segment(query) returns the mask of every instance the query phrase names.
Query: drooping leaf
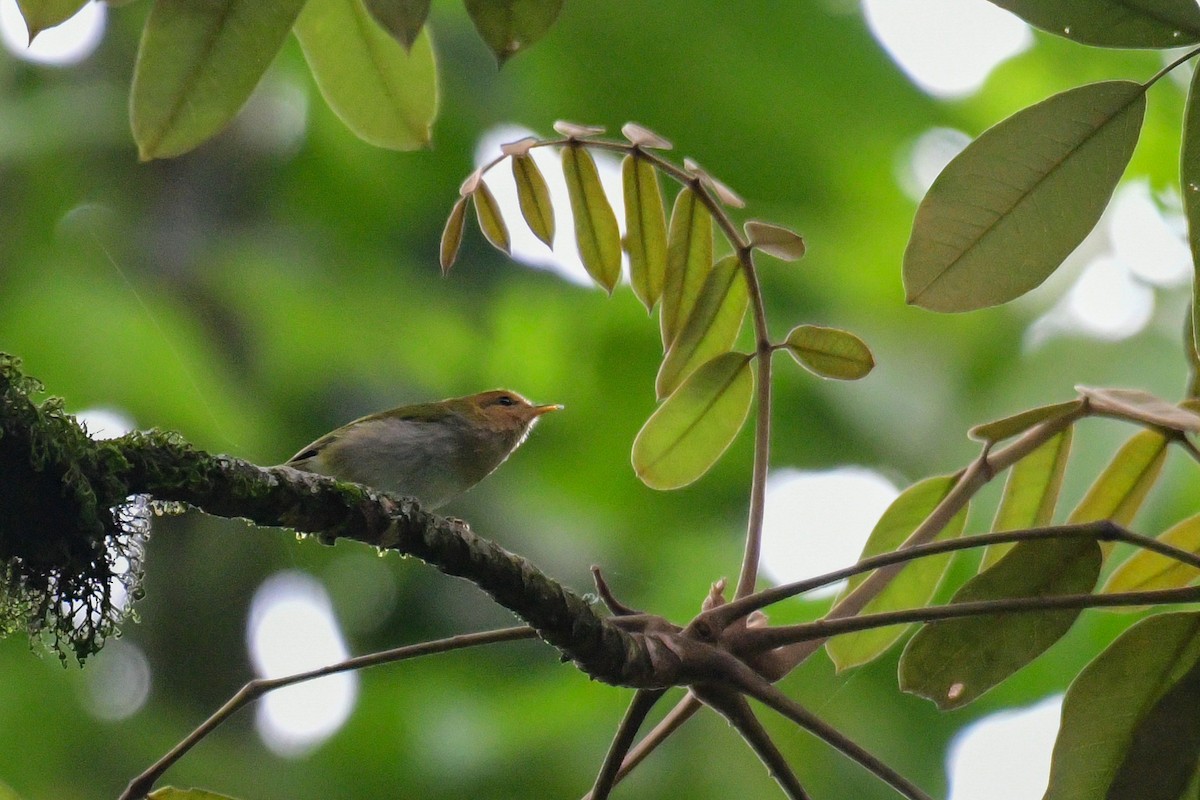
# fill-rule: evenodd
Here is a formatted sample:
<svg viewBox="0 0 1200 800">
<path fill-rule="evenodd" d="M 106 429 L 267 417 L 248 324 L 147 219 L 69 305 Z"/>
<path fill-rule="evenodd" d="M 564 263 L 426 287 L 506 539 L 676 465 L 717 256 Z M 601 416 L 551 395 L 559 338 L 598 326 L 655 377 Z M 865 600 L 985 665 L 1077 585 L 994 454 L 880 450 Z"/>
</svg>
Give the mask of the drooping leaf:
<svg viewBox="0 0 1200 800">
<path fill-rule="evenodd" d="M 562 151 L 562 164 L 572 211 L 578 250 L 584 266 L 591 277 L 611 294 L 620 278 L 621 266 L 621 241 L 615 214 L 606 196 L 593 158 L 587 150 L 577 145 L 567 145 Z"/>
<path fill-rule="evenodd" d="M 440 247 L 440 264 L 443 274 L 447 273 L 455 261 L 460 248 L 463 236 L 468 196 L 460 196 L 454 205 L 443 230 Z"/>
<path fill-rule="evenodd" d="M 1160 614 L 1141 621 L 1127 631 L 1093 661 L 1075 678 L 1064 699 L 1061 727 L 1054 747 L 1049 785 L 1043 800 L 1183 800 L 1183 790 L 1195 772 L 1200 748 L 1200 726 L 1196 722 L 1196 710 L 1200 704 L 1200 612 Z M 1141 785 L 1130 785 L 1135 776 Z"/>
<path fill-rule="evenodd" d="M 820 377 L 844 380 L 855 380 L 865 377 L 874 367 L 873 357 L 867 345 L 854 334 L 838 329 L 805 324 L 798 326 L 791 331 L 785 341 L 789 353 L 804 367 Z"/>
<path fill-rule="evenodd" d="M 1152 551 L 1140 549 L 1111 574 L 1102 591 L 1108 593 L 1155 590 L 1181 587 L 1200 579 L 1200 570 Z M 1175 524 L 1157 538 L 1162 542 L 1200 556 L 1200 513 Z"/>
<path fill-rule="evenodd" d="M 567 138 L 576 139 L 602 135 L 606 130 L 603 126 L 577 123 L 565 120 L 558 120 L 553 123 L 554 130 Z"/>
<path fill-rule="evenodd" d="M 673 146 L 669 140 L 655 132 L 635 122 L 628 122 L 620 128 L 622 133 L 630 143 L 644 149 L 670 150 Z"/>
<path fill-rule="evenodd" d="M 717 263 L 707 277 L 696 304 L 683 329 L 665 356 L 656 380 L 657 397 L 661 399 L 673 393 L 686 377 L 715 356 L 730 349 L 733 345 L 741 328 L 749 301 L 748 290 L 737 256 L 728 256 Z"/>
<path fill-rule="evenodd" d="M 47 29 L 54 27 L 71 18 L 86 4 L 88 0 L 17 0 L 17 4 L 26 25 L 29 40 L 31 44 L 38 34 Z"/>
<path fill-rule="evenodd" d="M 1147 430 L 1134 435 L 1120 449 L 1071 514 L 1068 521 L 1072 523 L 1090 522 L 1108 519 L 1128 527 L 1161 472 L 1167 450 L 1167 439 L 1158 432 Z"/>
<path fill-rule="evenodd" d="M 377 23 L 387 31 L 407 50 L 411 50 L 427 19 L 432 0 L 364 0 L 364 5 Z"/>
<path fill-rule="evenodd" d="M 1071 414 L 1080 409 L 1084 403 L 1077 399 L 1070 401 L 1047 405 L 1023 411 L 1001 419 L 978 425 L 969 430 L 968 435 L 974 440 L 994 443 L 1018 435 L 1043 422 Z"/>
<path fill-rule="evenodd" d="M 703 475 L 725 451 L 743 425 L 751 404 L 754 383 L 750 364 L 751 356 L 738 353 L 724 353 L 711 360 L 693 373 L 649 418 L 635 439 L 632 454 L 632 463 L 637 474 L 646 485 L 656 489 L 675 489 L 691 483 Z"/>
<path fill-rule="evenodd" d="M 531 156 L 524 154 L 512 157 L 512 170 L 518 193 L 519 204 L 524 218 L 535 235 L 549 247 L 553 247 L 555 228 L 555 220 L 548 187 L 544 178 Z"/>
<path fill-rule="evenodd" d="M 501 66 L 514 55 L 542 38 L 558 17 L 563 5 L 563 0 L 465 0 L 465 7 L 479 35 L 492 51 Z"/>
<path fill-rule="evenodd" d="M 509 234 L 497 201 L 484 182 L 480 182 L 472 194 L 477 218 L 481 229 L 488 241 L 495 247 L 505 253 L 509 253 L 511 244 Z"/>
<path fill-rule="evenodd" d="M 172 787 L 164 787 L 147 794 L 147 800 L 235 800 L 229 796 L 195 788 L 183 789 Z"/>
<path fill-rule="evenodd" d="M 667 254 L 665 212 L 657 172 L 651 162 L 632 153 L 623 160 L 622 173 L 626 220 L 625 248 L 629 256 L 630 278 L 634 294 L 651 311 L 662 295 Z"/>
<path fill-rule="evenodd" d="M 1187 222 L 1189 243 L 1193 259 L 1193 265 L 1200 264 L 1200 69 L 1193 72 L 1188 94 L 1183 124 L 1181 155 L 1181 183 L 1183 204 Z M 1192 341 L 1190 350 L 1192 354 L 1200 353 L 1200 284 L 1200 270 L 1194 267 L 1191 312 Z M 1194 373 L 1193 382 L 1200 380 Z M 1193 365 L 1193 373 L 1200 372 Z"/>
<path fill-rule="evenodd" d="M 1095 46 L 1125 48 L 1168 48 L 1184 46 L 1200 41 L 1200 12 L 1193 0 L 1045 0 L 991 0 L 994 4 L 1013 12 L 1032 25 L 1077 42 Z"/>
<path fill-rule="evenodd" d="M 769 223 L 753 220 L 745 223 L 744 229 L 750 245 L 770 255 L 785 261 L 797 261 L 804 256 L 806 249 L 803 237 L 787 228 Z"/>
<path fill-rule="evenodd" d="M 718 179 L 691 158 L 684 158 L 684 169 L 700 180 L 702 185 L 710 191 L 721 204 L 736 208 L 744 208 L 745 200 L 729 186 Z"/>
<path fill-rule="evenodd" d="M 664 350 L 668 350 L 691 313 L 713 263 L 712 217 L 691 188 L 684 188 L 677 196 L 671 217 L 668 241 L 665 279 L 660 320 Z"/>
<path fill-rule="evenodd" d="M 892 503 L 877 522 L 862 552 L 863 558 L 897 549 L 941 502 L 955 485 L 954 476 L 938 476 L 925 479 L 908 487 Z M 950 562 L 950 555 L 940 555 L 915 560 L 907 564 L 875 598 L 865 606 L 860 615 L 923 606 L 932 598 Z M 839 671 L 868 662 L 882 654 L 902 636 L 909 626 L 895 625 L 835 637 L 825 644 L 827 651 Z M 964 507 L 937 536 L 938 540 L 953 539 L 960 535 L 964 527 L 967 511 Z M 852 577 L 838 599 L 838 603 L 864 580 L 865 576 Z"/>
<path fill-rule="evenodd" d="M 1041 527 L 1050 524 L 1059 496 L 1071 448 L 1074 428 L 1068 427 L 1045 442 L 1011 468 L 992 527 L 995 532 Z M 981 572 L 990 567 L 1014 547 L 1015 543 L 988 546 L 980 566 Z"/>
<path fill-rule="evenodd" d="M 967 311 L 1008 302 L 1041 284 L 1097 223 L 1136 145 L 1145 109 L 1144 86 L 1135 82 L 1111 81 L 1071 89 L 1021 111 L 989 129 L 952 160 L 935 181 L 919 206 L 904 258 L 903 272 L 907 301 L 931 310 L 950 312 Z"/>
<path fill-rule="evenodd" d="M 131 127 L 142 160 L 176 156 L 187 152 L 223 129 L 247 100 L 294 24 L 305 0 L 283 0 L 267 3 L 256 0 L 156 0 L 146 21 L 134 69 L 130 106 Z"/>
<path fill-rule="evenodd" d="M 944 710 L 968 704 L 1040 655 L 1068 631 L 1081 612 L 1077 609 L 1019 613 L 1005 613 L 940 621 L 924 625 L 905 647 L 899 669 L 901 690 L 930 699 Z M 1062 539 L 1020 542 L 991 567 L 970 580 L 953 596 L 952 603 L 987 601 L 1009 598 L 1089 593 L 1094 587 L 1102 564 L 1101 548 L 1093 539 Z"/>
<path fill-rule="evenodd" d="M 1130 420 L 1142 424 L 1157 426 L 1181 432 L 1200 432 L 1200 414 L 1185 408 L 1177 406 L 1141 390 L 1077 387 L 1076 388 L 1088 401 L 1093 410 L 1104 415 Z"/>
<path fill-rule="evenodd" d="M 428 145 L 438 104 L 435 61 L 428 34 L 420 35 L 407 53 L 401 45 L 371 19 L 360 0 L 308 0 L 294 28 L 319 90 L 329 107 L 358 138 L 376 146 L 398 150 L 413 150 Z"/>
</svg>

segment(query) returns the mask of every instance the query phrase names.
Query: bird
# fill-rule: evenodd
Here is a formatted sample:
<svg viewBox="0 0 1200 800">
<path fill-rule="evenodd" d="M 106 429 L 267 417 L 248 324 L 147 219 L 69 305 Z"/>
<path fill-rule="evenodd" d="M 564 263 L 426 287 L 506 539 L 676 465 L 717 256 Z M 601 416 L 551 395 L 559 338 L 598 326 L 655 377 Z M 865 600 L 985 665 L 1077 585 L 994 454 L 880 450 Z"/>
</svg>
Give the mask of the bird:
<svg viewBox="0 0 1200 800">
<path fill-rule="evenodd" d="M 564 408 L 558 404 L 537 405 L 511 390 L 498 389 L 467 396 L 403 406 L 361 417 L 319 438 L 298 451 L 282 466 L 366 485 L 401 496 L 415 497 L 423 509 L 435 510 L 466 491 L 492 472 L 524 441 L 541 415 Z"/>
</svg>

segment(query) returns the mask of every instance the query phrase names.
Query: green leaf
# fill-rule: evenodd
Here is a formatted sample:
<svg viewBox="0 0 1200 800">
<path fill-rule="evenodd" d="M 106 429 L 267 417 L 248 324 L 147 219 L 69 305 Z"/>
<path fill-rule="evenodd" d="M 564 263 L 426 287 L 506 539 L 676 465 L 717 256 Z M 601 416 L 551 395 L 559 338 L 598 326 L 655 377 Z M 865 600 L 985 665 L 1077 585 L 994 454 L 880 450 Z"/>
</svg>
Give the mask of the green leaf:
<svg viewBox="0 0 1200 800">
<path fill-rule="evenodd" d="M 448 272 L 456 259 L 462 242 L 468 197 L 461 196 L 454 205 L 445 225 L 441 239 L 440 248 L 440 264 L 443 275 Z"/>
<path fill-rule="evenodd" d="M 984 132 L 946 167 L 932 185 L 918 209 L 904 259 L 903 274 L 908 302 L 931 310 L 950 312 L 968 311 L 1007 302 L 1040 285 L 1097 223 L 1136 145 L 1145 109 L 1144 86 L 1127 80 L 1088 84 L 1062 93 L 1019 112 Z"/>
<path fill-rule="evenodd" d="M 992 527 L 993 532 L 1025 529 L 1046 526 L 1051 522 L 1058 499 L 1072 444 L 1073 428 L 1069 427 L 1045 442 L 1011 468 Z M 1015 543 L 988 546 L 981 563 L 980 572 L 986 570 L 1014 547 Z"/>
<path fill-rule="evenodd" d="M 472 193 L 476 213 L 481 230 L 492 245 L 506 254 L 510 252 L 510 237 L 497 201 L 486 185 L 481 181 Z"/>
<path fill-rule="evenodd" d="M 408 53 L 387 33 L 372 21 L 360 0 L 308 0 L 295 26 L 295 31 L 319 89 L 329 107 L 358 138 L 376 146 L 398 150 L 413 150 L 428 145 L 438 104 L 434 56 L 428 35 L 419 36 Z"/>
<path fill-rule="evenodd" d="M 1094 388 L 1076 386 L 1077 390 L 1087 399 L 1092 410 L 1103 415 L 1129 420 L 1141 424 L 1165 428 L 1183 433 L 1200 431 L 1200 415 L 1188 409 L 1177 406 L 1141 390 Z"/>
<path fill-rule="evenodd" d="M 1142 431 L 1127 441 L 1093 484 L 1067 521 L 1071 523 L 1091 522 L 1107 519 L 1128 527 L 1160 473 L 1167 453 L 1167 438 L 1154 431 Z"/>
<path fill-rule="evenodd" d="M 717 355 L 731 349 L 741 328 L 749 301 L 748 290 L 737 256 L 728 256 L 717 263 L 707 277 L 696 304 L 684 327 L 664 358 L 656 380 L 656 390 L 659 400 L 670 395 L 688 375 Z"/>
<path fill-rule="evenodd" d="M 675 489 L 694 482 L 716 462 L 735 437 L 746 419 L 752 399 L 754 382 L 750 365 L 752 356 L 738 353 L 724 353 L 708 362 L 690 376 L 649 418 L 635 439 L 632 454 L 632 463 L 637 474 L 646 485 L 656 489 Z"/>
<path fill-rule="evenodd" d="M 711 215 L 691 188 L 684 188 L 677 195 L 671 218 L 667 249 L 666 269 L 660 321 L 665 351 L 669 349 L 691 313 L 713 263 L 713 223 Z"/>
<path fill-rule="evenodd" d="M 944 710 L 965 706 L 1033 660 L 1066 634 L 1081 612 L 1077 609 L 1024 613 L 1006 613 L 933 622 L 922 627 L 907 645 L 899 665 L 901 690 L 930 699 Z M 1103 560 L 1100 547 L 1093 539 L 1063 539 L 1020 542 L 993 566 L 970 580 L 953 596 L 952 603 L 996 600 L 1009 598 L 1089 593 L 1095 585 Z"/>
<path fill-rule="evenodd" d="M 195 788 L 183 789 L 172 787 L 165 787 L 154 791 L 147 795 L 147 800 L 235 800 L 229 796 Z"/>
<path fill-rule="evenodd" d="M 788 350 L 798 363 L 820 377 L 844 380 L 856 380 L 864 377 L 875 367 L 873 357 L 867 345 L 855 335 L 842 330 L 806 324 L 798 326 L 791 331 L 785 341 Z"/>
<path fill-rule="evenodd" d="M 621 247 L 619 230 L 614 212 L 607 199 L 591 154 L 580 145 L 567 145 L 562 151 L 562 164 L 572 210 L 578 249 L 584 266 L 591 277 L 611 294 L 620 278 L 621 266 Z"/>
<path fill-rule="evenodd" d="M 744 229 L 751 246 L 756 248 L 767 254 L 785 261 L 797 261 L 804 256 L 806 249 L 803 237 L 787 228 L 769 223 L 752 220 L 745 223 Z"/>
<path fill-rule="evenodd" d="M 1013 12 L 1032 25 L 1077 42 L 1095 46 L 1125 48 L 1172 48 L 1200 42 L 1200 11 L 1193 0 L 1047 0 L 991 0 L 994 4 Z"/>
<path fill-rule="evenodd" d="M 1133 626 L 1087 666 L 1071 684 L 1064 701 L 1061 726 L 1053 753 L 1049 784 L 1044 800 L 1182 800 L 1184 787 L 1194 774 L 1200 749 L 1200 726 L 1195 713 L 1200 703 L 1200 612 L 1155 615 Z"/>
<path fill-rule="evenodd" d="M 957 481 L 953 476 L 939 476 L 925 479 L 910 486 L 896 498 L 874 526 L 862 553 L 862 558 L 896 550 L 945 498 Z M 924 606 L 933 596 L 950 562 L 950 554 L 917 559 L 907 564 L 878 595 L 865 606 L 860 615 Z M 835 637 L 826 644 L 827 651 L 839 671 L 871 661 L 883 653 L 902 636 L 909 626 L 895 625 Z M 967 512 L 964 507 L 937 536 L 938 540 L 953 539 L 960 535 L 965 523 Z M 847 586 L 838 597 L 838 603 L 867 578 L 861 575 L 850 579 Z"/>
<path fill-rule="evenodd" d="M 967 433 L 971 438 L 979 441 L 995 443 L 1020 434 L 1043 422 L 1077 412 L 1081 407 L 1084 401 L 1076 399 L 1071 401 L 1047 405 L 1023 411 L 1001 419 L 975 426 Z"/>
<path fill-rule="evenodd" d="M 17 0 L 17 4 L 25 22 L 30 44 L 43 31 L 58 25 L 75 15 L 86 4 L 88 0 Z"/>
<path fill-rule="evenodd" d="M 665 212 L 657 172 L 649 161 L 632 153 L 621 163 L 627 228 L 625 239 L 625 247 L 629 257 L 631 284 L 635 295 L 651 311 L 662 295 L 667 256 Z"/>
<path fill-rule="evenodd" d="M 364 4 L 373 19 L 396 39 L 405 49 L 410 51 L 425 23 L 430 9 L 431 0 L 364 0 Z"/>
<path fill-rule="evenodd" d="M 509 58 L 542 38 L 558 17 L 563 5 L 563 0 L 465 0 L 465 7 L 478 33 L 495 55 L 500 65 L 504 64 Z"/>
<path fill-rule="evenodd" d="M 1183 124 L 1181 155 L 1181 182 L 1184 209 L 1187 220 L 1188 238 L 1194 265 L 1200 264 L 1200 70 L 1194 70 L 1188 93 Z M 1193 286 L 1191 307 L 1192 339 L 1191 354 L 1200 353 L 1200 280 L 1200 270 L 1193 267 Z M 1200 379 L 1194 374 L 1193 381 Z"/>
<path fill-rule="evenodd" d="M 1103 589 L 1105 593 L 1155 590 L 1182 587 L 1200 578 L 1200 571 L 1193 567 L 1149 550 L 1139 549 L 1110 576 Z M 1187 552 L 1200 555 L 1200 513 L 1181 521 L 1156 538 L 1161 542 L 1172 545 Z"/>
<path fill-rule="evenodd" d="M 523 215 L 532 232 L 549 247 L 553 247 L 553 242 L 555 231 L 555 220 L 548 187 L 545 180 L 532 157 L 528 155 L 517 155 L 512 158 L 512 170 L 518 193 L 519 204 Z"/>
<path fill-rule="evenodd" d="M 267 3 L 256 0 L 156 0 L 146 21 L 134 69 L 130 106 L 131 125 L 141 160 L 176 156 L 188 152 L 224 128 L 247 100 L 294 24 L 305 0 L 283 0 Z"/>
</svg>

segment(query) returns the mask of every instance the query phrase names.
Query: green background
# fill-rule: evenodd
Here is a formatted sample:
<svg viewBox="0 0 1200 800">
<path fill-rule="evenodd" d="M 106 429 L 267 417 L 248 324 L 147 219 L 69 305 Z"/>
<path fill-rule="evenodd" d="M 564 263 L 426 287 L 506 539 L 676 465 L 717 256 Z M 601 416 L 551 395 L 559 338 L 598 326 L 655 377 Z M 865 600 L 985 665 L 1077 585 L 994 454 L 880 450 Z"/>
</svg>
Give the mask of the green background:
<svg viewBox="0 0 1200 800">
<path fill-rule="evenodd" d="M 511 121 L 548 134 L 555 118 L 618 126 L 632 119 L 660 132 L 749 200 L 748 214 L 803 231 L 810 254 L 795 266 L 764 260 L 763 279 L 774 336 L 803 321 L 850 328 L 872 345 L 879 367 L 860 384 L 820 382 L 779 358 L 773 466 L 870 465 L 900 484 L 963 466 L 976 451 L 963 435 L 968 426 L 1036 404 L 1070 398 L 1073 384 L 1134 386 L 1177 398 L 1186 378 L 1179 344 L 1185 295 L 1166 291 L 1147 330 L 1116 345 L 1065 336 L 1029 354 L 1020 346 L 1025 328 L 1062 293 L 1061 281 L 1016 306 L 946 317 L 904 306 L 899 267 L 914 208 L 894 177 L 915 136 L 935 125 L 977 133 L 1016 109 L 1088 80 L 1149 77 L 1162 64 L 1158 54 L 1090 50 L 1038 33 L 1033 49 L 1000 67 L 977 97 L 948 103 L 926 97 L 889 61 L 852 3 L 712 3 L 573 0 L 545 39 L 498 70 L 458 5 L 435 2 L 431 23 L 440 69 L 441 109 L 431 150 L 397 155 L 358 142 L 321 102 L 292 39 L 268 74 L 266 87 L 294 86 L 309 97 L 306 133 L 286 149 L 263 144 L 263 120 L 246 113 L 224 134 L 183 158 L 139 165 L 126 121 L 126 94 L 145 2 L 112 11 L 102 47 L 85 63 L 65 69 L 33 66 L 0 55 L 0 349 L 14 353 L 72 409 L 119 408 L 143 427 L 175 428 L 199 446 L 272 465 L 347 418 L 398 404 L 507 386 L 540 401 L 566 404 L 498 474 L 446 509 L 581 591 L 590 590 L 589 565 L 599 563 L 623 600 L 682 622 L 696 611 L 711 581 L 737 572 L 749 474 L 750 438 L 745 432 L 708 477 L 681 492 L 657 493 L 640 485 L 628 463 L 632 439 L 653 407 L 660 334 L 626 287 L 611 298 L 507 261 L 470 229 L 457 267 L 443 280 L 436 265 L 439 233 L 484 129 Z M 282 568 L 308 571 L 327 585 L 354 654 L 509 622 L 479 592 L 413 562 L 193 514 L 156 520 L 146 559 L 146 595 L 124 635 L 148 656 L 153 685 L 147 707 L 119 723 L 97 722 L 86 709 L 88 669 L 67 668 L 18 637 L 0 642 L 0 779 L 24 798 L 109 798 L 252 676 L 244 641 L 250 597 L 263 579 Z M 204 743 L 165 779 L 249 798 L 454 797 L 575 797 L 587 790 L 630 693 L 589 681 L 545 646 L 524 642 L 364 672 L 359 701 L 346 727 L 304 760 L 281 760 L 259 743 L 249 710 Z M 942 750 L 957 728 L 992 709 L 1057 692 L 1128 617 L 1089 611 L 1082 626 L 1047 656 L 968 709 L 949 715 L 895 691 L 895 652 L 860 672 L 838 678 L 822 653 L 784 681 L 784 688 L 933 793 L 945 794 Z M 763 768 L 719 718 L 706 712 L 666 746 L 617 793 L 628 798 L 779 796 Z M 814 797 L 893 797 L 850 762 L 763 712 Z M 1147 123 L 1129 177 L 1147 176 L 1156 190 L 1176 183 L 1182 90 L 1165 80 L 1151 92 Z M 1154 534 L 1192 508 L 1195 477 L 1174 456 L 1137 529 Z M 1066 489 L 1068 507 L 1125 432 L 1115 424 L 1090 422 L 1078 442 Z M 773 621 L 813 618 L 823 605 L 796 601 L 771 613 Z M 355 613 L 373 590 L 394 599 L 368 620 Z M 988 526 L 994 486 L 968 524 L 974 531 Z"/>
</svg>

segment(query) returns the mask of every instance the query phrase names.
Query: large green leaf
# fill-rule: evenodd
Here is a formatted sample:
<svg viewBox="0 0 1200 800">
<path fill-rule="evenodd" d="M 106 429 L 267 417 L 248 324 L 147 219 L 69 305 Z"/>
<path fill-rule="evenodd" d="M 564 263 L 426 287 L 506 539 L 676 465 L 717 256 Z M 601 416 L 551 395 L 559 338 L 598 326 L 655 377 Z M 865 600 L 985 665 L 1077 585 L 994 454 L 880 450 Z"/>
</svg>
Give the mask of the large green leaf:
<svg viewBox="0 0 1200 800">
<path fill-rule="evenodd" d="M 1200 352 L 1200 280 L 1200 269 L 1194 265 L 1200 264 L 1200 70 L 1194 70 L 1189 88 L 1183 124 L 1181 155 L 1181 171 L 1180 182 L 1183 189 L 1183 204 L 1187 220 L 1188 238 L 1193 259 L 1193 287 L 1191 308 L 1192 320 L 1192 352 Z"/>
<path fill-rule="evenodd" d="M 925 479 L 909 487 L 894 500 L 875 525 L 862 552 L 862 558 L 896 550 L 941 502 L 956 483 L 954 476 L 939 476 Z M 917 559 L 907 564 L 876 597 L 865 606 L 860 615 L 924 606 L 933 596 L 950 562 L 950 554 Z M 833 638 L 825 645 L 838 671 L 864 663 L 881 655 L 904 634 L 907 624 L 866 630 Z M 953 539 L 961 534 L 968 513 L 964 507 L 938 535 L 937 539 Z M 856 575 L 838 597 L 839 602 L 867 578 Z"/>
<path fill-rule="evenodd" d="M 951 312 L 966 311 L 1007 302 L 1038 286 L 1054 271 L 1097 223 L 1136 145 L 1145 109 L 1144 86 L 1129 81 L 1111 81 L 1078 87 L 1026 108 L 983 133 L 942 171 L 919 206 L 904 258 L 903 272 L 907 301 L 931 310 Z"/>
<path fill-rule="evenodd" d="M 671 216 L 668 244 L 665 279 L 660 320 L 664 349 L 669 349 L 691 313 L 713 263 L 713 222 L 710 213 L 691 188 L 684 188 L 677 196 Z"/>
<path fill-rule="evenodd" d="M 281 0 L 267 3 L 260 0 L 156 0 L 146 21 L 134 69 L 130 106 L 132 131 L 142 160 L 175 156 L 187 152 L 223 129 L 247 100 L 294 24 L 305 0 Z"/>
<path fill-rule="evenodd" d="M 373 18 L 399 42 L 407 49 L 411 49 L 424 25 L 430 9 L 431 0 L 364 0 L 364 5 Z"/>
<path fill-rule="evenodd" d="M 994 4 L 1013 12 L 1032 25 L 1080 43 L 1105 47 L 1134 48 L 1168 48 L 1184 46 L 1200 41 L 1200 12 L 1194 0 L 991 0 Z"/>
<path fill-rule="evenodd" d="M 1116 592 L 1142 591 L 1182 587 L 1200 578 L 1200 571 L 1193 567 L 1149 550 L 1139 550 L 1126 561 L 1109 577 L 1103 591 L 1111 593 Z M 1187 552 L 1200 555 L 1200 514 L 1188 518 L 1174 525 L 1158 537 L 1159 541 L 1176 547 Z"/>
<path fill-rule="evenodd" d="M 25 22 L 30 43 L 42 31 L 60 24 L 73 16 L 86 4 L 88 0 L 17 0 L 17 4 Z"/>
<path fill-rule="evenodd" d="M 844 380 L 856 380 L 864 377 L 874 368 L 875 362 L 869 348 L 860 338 L 849 332 L 834 328 L 805 324 L 791 330 L 785 341 L 788 352 L 804 367 L 820 377 Z"/>
<path fill-rule="evenodd" d="M 1200 694 L 1200 612 L 1154 615 L 1128 630 L 1079 674 L 1065 696 L 1060 731 L 1054 748 L 1049 785 L 1043 800 L 1183 800 L 1183 790 L 1195 772 L 1200 749 L 1200 726 L 1197 722 Z"/>
<path fill-rule="evenodd" d="M 1167 453 L 1167 439 L 1158 432 L 1147 430 L 1134 435 L 1121 448 L 1072 512 L 1068 521 L 1072 523 L 1090 522 L 1108 519 L 1124 526 L 1130 525 L 1139 508 L 1160 474 Z"/>
<path fill-rule="evenodd" d="M 717 355 L 732 347 L 740 331 L 749 301 L 747 285 L 737 256 L 728 256 L 715 265 L 707 278 L 694 308 L 683 328 L 664 358 L 656 380 L 656 392 L 660 399 L 669 395 L 696 369 Z"/>
<path fill-rule="evenodd" d="M 410 150 L 427 146 L 438 103 L 435 65 L 432 47 L 427 34 L 419 36 L 409 52 L 373 21 L 360 0 L 308 0 L 295 26 L 295 31 L 318 86 L 328 105 L 356 136 L 373 145 L 398 150 Z"/>
<path fill-rule="evenodd" d="M 956 708 L 971 702 L 1045 651 L 1068 631 L 1080 613 L 1079 609 L 1023 613 L 1009 613 L 947 620 L 927 624 L 909 641 L 899 665 L 900 685 L 904 691 L 926 697 L 943 709 Z M 1094 588 L 1102 563 L 1101 549 L 1093 539 L 1070 539 L 1020 542 L 990 568 L 968 581 L 953 597 L 954 603 L 1025 597 L 1088 593 Z"/>
<path fill-rule="evenodd" d="M 626 220 L 625 247 L 629 257 L 630 279 L 634 293 L 649 311 L 658 302 L 663 290 L 667 253 L 665 215 L 657 171 L 652 163 L 635 153 L 625 157 L 622 166 L 622 173 Z"/>
<path fill-rule="evenodd" d="M 701 477 L 728 447 L 746 419 L 753 395 L 753 379 L 750 356 L 738 353 L 724 353 L 711 360 L 691 375 L 649 418 L 635 439 L 632 454 L 633 468 L 646 485 L 659 490 L 683 487 Z"/>
<path fill-rule="evenodd" d="M 1073 428 L 1069 427 L 1045 442 L 1011 468 L 993 524 L 992 530 L 997 532 L 1046 526 L 1051 522 L 1058 499 L 1071 448 Z M 981 563 L 981 572 L 991 566 L 1014 547 L 1015 543 L 988 546 Z"/>
<path fill-rule="evenodd" d="M 557 18 L 563 6 L 563 0 L 465 0 L 466 9 L 480 36 L 493 52 L 501 66 L 509 58 L 542 38 Z"/>
<path fill-rule="evenodd" d="M 620 278 L 621 268 L 621 247 L 619 230 L 615 215 L 602 186 L 594 160 L 587 150 L 577 145 L 567 145 L 562 152 L 562 164 L 573 216 L 577 246 L 583 265 L 591 277 L 611 294 Z"/>
</svg>

